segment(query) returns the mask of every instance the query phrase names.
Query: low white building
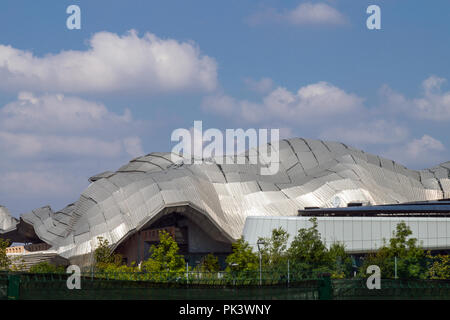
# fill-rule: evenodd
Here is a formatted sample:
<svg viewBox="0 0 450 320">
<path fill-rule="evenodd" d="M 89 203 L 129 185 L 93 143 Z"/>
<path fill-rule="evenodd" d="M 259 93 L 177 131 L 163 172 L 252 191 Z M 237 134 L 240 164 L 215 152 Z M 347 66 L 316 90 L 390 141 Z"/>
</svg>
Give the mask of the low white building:
<svg viewBox="0 0 450 320">
<path fill-rule="evenodd" d="M 243 234 L 245 240 L 257 250 L 257 241 L 259 237 L 267 238 L 271 236 L 272 230 L 281 227 L 289 233 L 288 244 L 290 244 L 301 228 L 309 228 L 313 224 L 309 221 L 314 215 L 317 219 L 318 229 L 322 238 L 327 247 L 336 242 L 344 244 L 347 252 L 352 253 L 365 253 L 377 250 L 383 245 L 384 241 L 388 242 L 400 222 L 405 222 L 412 232 L 411 237 L 417 238 L 421 246 L 426 250 L 450 250 L 450 202 L 437 201 L 397 205 L 356 207 L 343 208 L 313 209 L 301 210 L 304 216 L 289 217 L 251 216 L 246 219 Z"/>
</svg>

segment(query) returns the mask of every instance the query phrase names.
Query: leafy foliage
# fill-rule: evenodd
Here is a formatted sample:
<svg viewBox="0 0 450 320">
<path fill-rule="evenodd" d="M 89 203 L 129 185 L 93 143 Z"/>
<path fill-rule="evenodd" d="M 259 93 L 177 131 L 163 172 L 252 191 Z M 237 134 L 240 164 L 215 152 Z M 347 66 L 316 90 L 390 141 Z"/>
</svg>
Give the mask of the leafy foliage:
<svg viewBox="0 0 450 320">
<path fill-rule="evenodd" d="M 15 272 L 27 271 L 26 270 L 26 265 L 24 260 L 22 256 L 18 256 L 10 257 L 12 256 L 8 257 L 8 258 L 10 262 L 9 270 Z"/>
<path fill-rule="evenodd" d="M 102 237 L 98 237 L 99 244 L 94 253 L 96 264 L 96 269 L 101 271 L 105 271 L 107 269 L 111 269 L 115 267 L 120 267 L 122 260 L 122 256 L 118 254 L 113 254 L 110 248 L 108 240 Z"/>
<path fill-rule="evenodd" d="M 219 264 L 218 259 L 217 257 L 210 253 L 202 258 L 199 265 L 197 266 L 195 271 L 202 272 L 215 273 L 219 272 L 220 268 Z"/>
<path fill-rule="evenodd" d="M 180 278 L 185 273 L 185 265 L 183 256 L 178 254 L 179 250 L 178 245 L 171 235 L 165 231 L 159 231 L 159 238 L 160 242 L 156 245 L 152 245 L 150 249 L 151 256 L 148 260 L 144 261 L 138 266 L 133 261 L 129 266 L 122 263 L 122 256 L 111 252 L 108 241 L 99 237 L 99 245 L 95 252 L 96 262 L 96 269 L 101 272 L 99 276 L 117 279 L 134 280 L 149 280 L 166 281 L 172 279 Z"/>
<path fill-rule="evenodd" d="M 277 267 L 281 265 L 286 265 L 287 261 L 287 257 L 286 253 L 287 247 L 287 243 L 289 235 L 282 227 L 272 230 L 272 234 L 270 238 L 260 238 L 259 241 L 263 239 L 264 243 L 262 250 L 261 248 L 262 262 L 265 267 L 273 268 Z"/>
<path fill-rule="evenodd" d="M 291 246 L 288 251 L 288 255 L 293 261 L 298 260 L 313 266 L 321 265 L 320 264 L 327 259 L 327 250 L 326 246 L 322 242 L 318 228 L 317 218 L 311 218 L 310 222 L 314 225 L 309 228 L 305 229 L 306 228 L 299 229 L 297 234 L 291 244 Z"/>
<path fill-rule="evenodd" d="M 146 261 L 142 263 L 142 270 L 153 272 L 158 272 L 169 271 L 178 273 L 185 271 L 185 262 L 183 256 L 179 254 L 179 246 L 169 233 L 163 230 L 159 232 L 159 239 L 160 241 L 158 245 L 152 245 L 150 249 L 151 257 Z"/>
<path fill-rule="evenodd" d="M 31 267 L 29 271 L 31 273 L 63 273 L 65 272 L 65 268 L 62 266 L 56 266 L 47 262 L 41 262 Z"/>
<path fill-rule="evenodd" d="M 390 241 L 382 247 L 375 253 L 367 256 L 360 271 L 360 276 L 366 277 L 365 271 L 369 265 L 375 265 L 380 266 L 382 278 L 395 278 L 395 260 L 397 260 L 397 277 L 401 279 L 411 279 L 409 278 L 424 279 L 427 275 L 427 263 L 425 251 L 417 245 L 417 239 L 410 237 L 412 232 L 405 222 L 401 222 L 397 226 Z"/>
<path fill-rule="evenodd" d="M 343 278 L 350 275 L 352 268 L 352 262 L 343 245 L 338 243 L 333 244 L 328 251 L 321 239 L 316 218 L 311 218 L 312 227 L 300 229 L 293 240 L 289 249 L 287 249 L 287 244 L 289 235 L 282 227 L 272 230 L 271 238 L 260 238 L 259 241 L 263 240 L 263 245 L 261 249 L 261 253 L 263 272 L 272 279 L 278 279 L 285 278 L 287 274 L 287 264 L 289 259 L 290 268 L 290 272 L 293 278 L 300 279 L 317 277 L 321 273 L 329 273 L 336 278 Z M 242 238 L 233 244 L 233 252 L 227 259 L 228 266 L 226 271 L 231 272 L 253 272 L 254 277 L 259 266 L 258 253 L 253 252 L 250 246 Z"/>
<path fill-rule="evenodd" d="M 432 256 L 428 253 L 428 258 L 429 258 L 431 262 L 429 267 L 428 269 L 427 276 L 431 279 L 441 279 L 450 280 L 450 256 L 448 255 L 440 255 Z"/>
<path fill-rule="evenodd" d="M 0 239 L 0 270 L 7 270 L 9 267 L 11 262 L 7 256 L 6 251 L 6 247 L 7 249 L 10 245 L 10 241 L 9 240 L 5 240 L 1 238 Z"/>
<path fill-rule="evenodd" d="M 298 234 L 294 238 L 288 251 L 289 260 L 292 261 L 292 270 L 299 278 L 307 278 L 316 277 L 321 273 L 332 273 L 334 262 L 330 253 L 321 239 L 321 236 L 318 230 L 317 218 L 314 217 L 309 220 L 312 224 L 312 226 L 308 228 L 302 228 L 298 230 Z"/>
<path fill-rule="evenodd" d="M 232 244 L 232 248 L 233 252 L 226 258 L 227 267 L 225 272 L 232 272 L 236 273 L 243 272 L 256 271 L 258 268 L 258 255 L 252 251 L 252 249 L 248 243 L 242 237 Z"/>
<path fill-rule="evenodd" d="M 338 243 L 333 243 L 328 251 L 329 258 L 331 263 L 330 267 L 331 271 L 331 277 L 334 278 L 341 279 L 346 278 L 350 276 L 352 271 L 352 261 L 349 255 L 345 252 L 345 248 L 344 244 Z"/>
<path fill-rule="evenodd" d="M 224 274 L 218 274 L 220 269 L 217 257 L 212 254 L 205 255 L 192 274 L 186 279 L 186 266 L 183 256 L 179 254 L 179 246 L 167 231 L 159 231 L 160 242 L 150 247 L 150 258 L 138 266 L 133 262 L 129 265 L 123 265 L 121 256 L 112 252 L 107 240 L 99 237 L 99 245 L 95 251 L 96 267 L 99 276 L 117 279 L 136 280 L 171 281 L 215 281 L 223 276 L 227 280 L 245 282 L 245 279 L 259 279 L 259 253 L 253 249 L 242 237 L 232 244 L 233 252 L 226 258 L 227 266 Z M 281 280 L 287 277 L 287 265 L 289 260 L 291 279 L 315 278 L 321 273 L 330 273 L 333 278 L 347 278 L 351 276 L 352 268 L 352 260 L 341 243 L 333 243 L 328 250 L 322 241 L 316 218 L 310 218 L 312 225 L 308 228 L 301 228 L 294 238 L 289 249 L 287 249 L 289 234 L 281 228 L 272 230 L 271 237 L 260 239 L 265 241 L 261 249 L 261 254 L 264 277 L 274 280 Z M 450 256 L 446 255 L 431 256 L 423 251 L 417 243 L 417 239 L 411 237 L 412 232 L 403 222 L 398 224 L 392 238 L 381 248 L 376 252 L 366 257 L 358 275 L 365 277 L 365 271 L 369 265 L 377 265 L 381 268 L 382 278 L 394 278 L 394 260 L 397 256 L 397 273 L 399 278 L 432 279 L 450 279 Z M 31 272 L 47 273 L 61 272 L 65 270 L 44 262 L 32 267 Z M 6 255 L 5 249 L 10 243 L 0 239 L 0 266 L 7 269 L 11 262 Z"/>
</svg>

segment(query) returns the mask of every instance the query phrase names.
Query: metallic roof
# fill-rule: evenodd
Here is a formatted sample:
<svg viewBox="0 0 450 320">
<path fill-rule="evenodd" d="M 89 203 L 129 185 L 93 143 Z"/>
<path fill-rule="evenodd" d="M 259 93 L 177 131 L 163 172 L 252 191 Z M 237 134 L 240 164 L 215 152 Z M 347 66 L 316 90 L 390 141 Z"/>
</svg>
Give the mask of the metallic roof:
<svg viewBox="0 0 450 320">
<path fill-rule="evenodd" d="M 359 206 L 355 206 L 331 208 L 306 208 L 302 210 L 299 210 L 299 216 L 344 216 L 348 215 L 357 216 L 377 216 L 381 215 L 398 216 L 406 216 L 429 217 L 433 216 L 438 217 L 450 217 L 450 201 L 446 200 L 444 201 L 440 201 L 433 201 L 405 203 L 399 204 L 379 205 Z"/>
<path fill-rule="evenodd" d="M 153 153 L 132 160 L 115 172 L 102 173 L 91 178 L 91 183 L 76 202 L 57 212 L 48 207 L 39 208 L 21 216 L 23 223 L 33 226 L 38 237 L 49 244 L 62 256 L 68 258 L 89 253 L 97 246 L 97 237 L 102 236 L 115 246 L 137 230 L 144 227 L 162 215 L 175 210 L 182 211 L 187 207 L 195 221 L 217 239 L 233 240 L 241 236 L 245 220 L 248 216 L 296 216 L 299 209 L 307 207 L 333 207 L 337 197 L 340 203 L 359 202 L 369 202 L 373 205 L 450 198 L 450 161 L 430 169 L 418 171 L 410 170 L 390 160 L 358 150 L 341 143 L 297 138 L 280 141 L 280 170 L 275 175 L 259 175 L 258 165 L 246 164 L 227 164 L 219 165 L 215 163 L 191 164 L 172 163 L 170 153 Z M 0 214 L 0 227 L 12 225 L 8 217 Z"/>
<path fill-rule="evenodd" d="M 11 217 L 10 213 L 8 209 L 2 206 L 0 206 L 0 235 L 3 233 L 10 232 L 8 231 L 14 230 L 18 222 L 16 218 Z"/>
</svg>

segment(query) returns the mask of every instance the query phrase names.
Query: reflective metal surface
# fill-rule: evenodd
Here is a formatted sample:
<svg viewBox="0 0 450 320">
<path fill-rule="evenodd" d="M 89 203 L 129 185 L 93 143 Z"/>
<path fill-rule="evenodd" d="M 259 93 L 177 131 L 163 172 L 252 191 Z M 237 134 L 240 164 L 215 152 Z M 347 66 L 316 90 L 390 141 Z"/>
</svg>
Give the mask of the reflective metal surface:
<svg viewBox="0 0 450 320">
<path fill-rule="evenodd" d="M 55 213 L 48 207 L 40 208 L 21 216 L 24 222 L 33 226 L 37 235 L 62 256 L 67 258 L 90 253 L 97 245 L 97 237 L 102 236 L 112 244 L 117 244 L 131 234 L 156 219 L 158 214 L 170 213 L 171 208 L 191 207 L 196 213 L 196 223 L 223 238 L 230 240 L 239 238 L 243 230 L 245 219 L 250 216 L 296 216 L 298 210 L 307 207 L 331 207 L 338 202 L 343 206 L 350 202 L 361 202 L 373 204 L 400 203 L 410 201 L 450 198 L 450 162 L 433 168 L 420 171 L 410 170 L 390 160 L 375 156 L 339 143 L 295 138 L 280 141 L 280 171 L 274 175 L 260 175 L 259 165 L 245 164 L 181 164 L 172 162 L 170 153 L 154 153 L 134 159 L 115 172 L 105 172 L 91 178 L 92 183 L 81 195 L 78 201 Z M 15 227 L 16 221 L 0 210 L 0 236 L 7 237 L 7 230 Z"/>
</svg>

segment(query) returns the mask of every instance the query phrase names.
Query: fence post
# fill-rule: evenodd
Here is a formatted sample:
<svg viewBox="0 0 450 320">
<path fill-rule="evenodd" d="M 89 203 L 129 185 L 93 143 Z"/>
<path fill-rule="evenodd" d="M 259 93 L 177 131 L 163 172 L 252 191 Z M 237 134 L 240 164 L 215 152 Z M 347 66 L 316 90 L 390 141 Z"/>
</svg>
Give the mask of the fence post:
<svg viewBox="0 0 450 320">
<path fill-rule="evenodd" d="M 10 274 L 12 275 L 8 275 L 8 279 L 7 294 L 8 300 L 17 300 L 19 299 L 20 287 L 20 275 L 14 275 Z"/>
<path fill-rule="evenodd" d="M 319 300 L 331 300 L 332 298 L 332 290 L 331 275 L 327 273 L 325 273 L 320 275 L 319 284 Z"/>
<path fill-rule="evenodd" d="M 395 269 L 395 279 L 397 279 L 397 259 L 396 255 L 394 259 Z"/>
<path fill-rule="evenodd" d="M 289 288 L 290 280 L 290 269 L 289 258 L 287 261 L 287 274 L 288 272 L 287 278 L 288 286 Z"/>
</svg>

